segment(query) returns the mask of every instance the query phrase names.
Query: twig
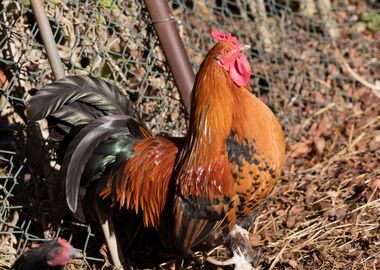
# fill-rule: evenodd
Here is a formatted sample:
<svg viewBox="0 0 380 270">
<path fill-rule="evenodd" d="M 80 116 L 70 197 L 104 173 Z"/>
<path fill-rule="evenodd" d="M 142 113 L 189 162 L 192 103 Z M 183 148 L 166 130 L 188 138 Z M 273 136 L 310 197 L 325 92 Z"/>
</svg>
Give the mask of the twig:
<svg viewBox="0 0 380 270">
<path fill-rule="evenodd" d="M 380 199 L 372 201 L 373 198 L 376 193 L 377 195 L 377 192 L 378 186 L 376 186 L 366 204 L 358 208 L 353 211 L 352 212 L 352 213 L 357 211 L 357 210 L 361 209 L 360 213 L 357 215 L 354 228 L 356 230 L 359 225 L 360 219 L 362 216 L 364 211 L 367 210 L 368 206 L 372 206 L 374 204 L 376 205 L 372 208 L 377 208 L 377 203 L 380 202 Z M 377 228 L 377 225 L 373 226 L 376 228 Z"/>
<path fill-rule="evenodd" d="M 336 106 L 336 103 L 332 102 L 334 103 L 330 103 L 313 114 L 314 117 L 324 113 L 324 112 L 328 111 Z"/>
<path fill-rule="evenodd" d="M 236 1 L 237 8 L 239 9 L 241 16 L 244 22 L 248 22 L 248 16 L 245 8 L 244 7 L 242 2 L 240 1 Z"/>
<path fill-rule="evenodd" d="M 8 38 L 7 41 L 6 46 L 2 47 L 2 56 L 4 60 L 9 60 L 15 63 L 19 63 L 20 62 L 21 54 L 19 50 L 18 50 L 13 38 Z M 19 83 L 21 87 L 24 87 L 27 80 L 24 73 L 20 72 L 17 77 Z M 9 21 L 7 15 L 6 17 L 6 12 L 2 12 L 2 16 L 0 19 L 0 23 L 4 23 L 4 25 L 12 25 L 12 22 Z M 19 3 L 15 2 L 15 7 L 12 8 L 16 10 L 16 12 L 21 12 L 21 8 Z M 13 86 L 4 85 L 1 87 L 5 89 Z M 7 10 L 8 6 L 6 4 L 4 7 L 3 5 L 4 10 Z M 1 110 L 2 106 L 0 106 Z"/>
<path fill-rule="evenodd" d="M 60 58 L 56 44 L 54 38 L 48 19 L 45 12 L 42 0 L 30 0 L 31 4 L 38 26 L 47 54 L 50 64 L 56 80 L 63 78 L 65 75 L 64 68 Z"/>
<path fill-rule="evenodd" d="M 212 13 L 207 6 L 206 1 L 204 0 L 197 0 L 199 1 L 194 1 L 195 9 L 201 13 L 202 15 L 207 16 L 212 16 Z"/>
<path fill-rule="evenodd" d="M 280 258 L 284 252 L 286 248 L 289 243 L 289 242 L 284 245 L 284 246 L 277 255 L 276 257 L 270 266 L 269 270 L 272 270 L 276 265 Z"/>
<path fill-rule="evenodd" d="M 338 38 L 340 36 L 336 23 L 333 19 L 332 17 L 331 6 L 331 1 L 329 0 L 319 0 L 318 2 L 318 6 L 322 22 L 324 25 L 325 30 L 329 33 L 331 38 L 334 39 Z"/>
<path fill-rule="evenodd" d="M 268 27 L 268 20 L 265 7 L 265 3 L 264 0 L 256 0 L 257 1 L 257 3 L 254 2 L 255 0 L 250 0 L 248 3 L 253 14 L 256 19 L 255 20 L 255 21 L 258 26 L 258 30 L 260 34 L 260 37 L 263 43 L 265 51 L 270 52 L 272 49 L 272 43 L 270 33 Z"/>
<path fill-rule="evenodd" d="M 302 0 L 300 1 L 301 5 L 301 14 L 305 15 L 303 16 L 312 17 L 316 12 L 316 5 L 314 0 Z"/>
<path fill-rule="evenodd" d="M 354 79 L 362 84 L 367 87 L 371 89 L 373 93 L 376 97 L 380 98 L 380 85 L 376 85 L 371 83 L 366 80 L 353 70 L 344 58 L 340 52 L 340 51 L 335 41 L 333 41 L 332 44 L 334 48 L 335 54 L 336 57 L 338 61 L 347 71 Z"/>
</svg>

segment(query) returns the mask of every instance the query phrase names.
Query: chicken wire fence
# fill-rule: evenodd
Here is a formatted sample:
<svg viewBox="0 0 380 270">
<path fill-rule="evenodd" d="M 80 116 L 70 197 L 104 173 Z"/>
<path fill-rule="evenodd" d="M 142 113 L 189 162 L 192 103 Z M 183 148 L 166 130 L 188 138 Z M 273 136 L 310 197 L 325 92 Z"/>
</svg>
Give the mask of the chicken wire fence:
<svg viewBox="0 0 380 270">
<path fill-rule="evenodd" d="M 172 12 L 189 57 L 196 71 L 205 55 L 214 42 L 209 35 L 211 27 L 235 34 L 242 42 L 253 45 L 249 55 L 252 71 L 251 84 L 254 92 L 273 109 L 281 121 L 290 140 L 301 140 L 299 130 L 308 126 L 324 110 L 339 110 L 340 106 L 354 106 L 355 98 L 352 92 L 363 87 L 343 67 L 337 56 L 336 49 L 360 75 L 370 81 L 380 80 L 379 47 L 378 39 L 363 38 L 363 33 L 374 36 L 379 30 L 380 20 L 376 15 L 380 5 L 375 1 L 349 1 L 267 0 L 212 0 L 208 1 L 172 0 L 170 4 Z M 83 250 L 85 260 L 78 264 L 84 269 L 94 263 L 103 261 L 98 245 L 91 245 L 96 237 L 101 238 L 101 233 L 92 231 L 90 226 L 73 221 L 51 218 L 54 199 L 45 176 L 51 166 L 49 158 L 36 155 L 39 149 L 49 148 L 48 134 L 32 124 L 27 124 L 24 110 L 29 90 L 40 87 L 52 81 L 53 76 L 31 8 L 29 0 L 3 0 L 0 7 L 0 122 L 0 239 L 0 268 L 10 266 L 17 256 L 34 243 L 61 235 L 73 241 L 76 248 Z M 115 84 L 136 103 L 143 119 L 156 133 L 166 133 L 177 136 L 185 134 L 187 118 L 148 14 L 142 1 L 102 0 L 45 0 L 45 6 L 66 74 L 75 75 L 91 75 L 104 78 Z M 336 41 L 338 49 L 333 46 L 333 37 Z M 357 54 L 361 55 L 360 61 L 355 58 Z"/>
</svg>

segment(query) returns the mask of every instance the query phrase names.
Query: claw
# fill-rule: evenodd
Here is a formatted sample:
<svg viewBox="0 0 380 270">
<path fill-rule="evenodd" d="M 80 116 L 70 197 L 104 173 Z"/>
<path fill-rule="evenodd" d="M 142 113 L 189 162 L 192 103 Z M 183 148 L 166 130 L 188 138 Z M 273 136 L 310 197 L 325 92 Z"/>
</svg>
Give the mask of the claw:
<svg viewBox="0 0 380 270">
<path fill-rule="evenodd" d="M 236 224 L 233 229 L 229 234 L 227 238 L 228 248 L 233 252 L 233 257 L 223 261 L 220 261 L 212 257 L 208 257 L 206 260 L 211 263 L 218 266 L 222 266 L 235 265 L 234 270 L 251 270 L 252 268 L 251 262 L 252 262 L 254 257 L 253 254 L 253 250 L 249 242 L 249 232 Z"/>
</svg>

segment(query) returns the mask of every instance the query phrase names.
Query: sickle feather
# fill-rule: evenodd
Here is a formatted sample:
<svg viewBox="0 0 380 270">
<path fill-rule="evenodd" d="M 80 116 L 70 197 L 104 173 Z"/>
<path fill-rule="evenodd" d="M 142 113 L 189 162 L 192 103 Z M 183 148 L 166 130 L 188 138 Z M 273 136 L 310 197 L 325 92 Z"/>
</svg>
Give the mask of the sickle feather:
<svg viewBox="0 0 380 270">
<path fill-rule="evenodd" d="M 113 136 L 119 136 L 121 135 L 126 137 L 130 136 L 130 131 L 127 124 L 132 121 L 137 121 L 133 118 L 125 115 L 114 115 L 112 116 L 104 116 L 92 122 L 81 129 L 71 142 L 66 152 L 63 164 L 63 168 L 66 168 L 65 178 L 67 203 L 71 211 L 76 212 L 77 210 L 79 189 L 81 180 L 82 174 L 87 163 L 91 157 L 95 149 L 104 141 Z"/>
<path fill-rule="evenodd" d="M 100 112 L 102 115 L 123 114 L 130 115 L 139 118 L 136 112 L 133 108 L 132 103 L 127 97 L 123 95 L 113 86 L 100 79 L 87 76 L 69 76 L 49 84 L 34 94 L 30 100 L 27 111 L 29 119 L 33 121 L 39 120 L 45 118 L 50 115 L 58 117 L 63 117 L 63 120 L 75 125 L 78 121 L 78 117 L 82 120 L 87 118 L 93 113 L 92 121 L 97 118 Z M 81 118 L 72 114 L 78 114 L 78 106 L 72 104 L 75 102 L 81 103 L 79 112 L 85 115 Z"/>
</svg>

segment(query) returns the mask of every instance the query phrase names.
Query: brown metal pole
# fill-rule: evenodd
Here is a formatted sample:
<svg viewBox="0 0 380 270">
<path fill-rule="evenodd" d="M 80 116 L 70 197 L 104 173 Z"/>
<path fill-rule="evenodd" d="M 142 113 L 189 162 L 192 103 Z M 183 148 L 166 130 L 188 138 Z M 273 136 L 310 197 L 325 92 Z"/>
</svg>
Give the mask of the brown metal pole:
<svg viewBox="0 0 380 270">
<path fill-rule="evenodd" d="M 64 69 L 58 51 L 54 38 L 48 19 L 45 12 L 43 4 L 43 0 L 31 0 L 31 5 L 38 25 L 39 31 L 43 41 L 47 54 L 50 64 L 56 80 L 63 78 L 65 75 Z"/>
<path fill-rule="evenodd" d="M 191 93 L 195 79 L 194 71 L 188 58 L 183 44 L 176 27 L 176 24 L 171 13 L 167 0 L 144 0 L 156 32 L 162 47 L 177 86 L 180 92 L 183 102 L 188 113 L 190 112 L 191 102 Z"/>
</svg>

